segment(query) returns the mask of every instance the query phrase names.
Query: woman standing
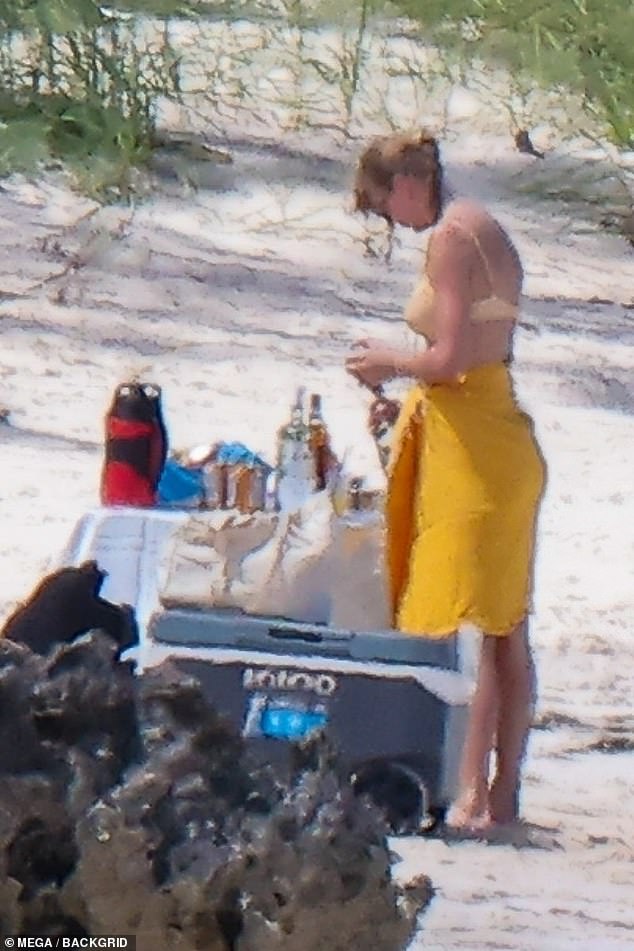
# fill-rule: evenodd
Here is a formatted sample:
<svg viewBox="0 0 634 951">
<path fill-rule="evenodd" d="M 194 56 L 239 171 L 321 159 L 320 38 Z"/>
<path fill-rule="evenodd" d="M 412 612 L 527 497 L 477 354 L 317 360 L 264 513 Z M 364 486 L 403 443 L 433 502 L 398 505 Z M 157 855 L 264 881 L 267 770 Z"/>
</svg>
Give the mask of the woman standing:
<svg viewBox="0 0 634 951">
<path fill-rule="evenodd" d="M 518 818 L 520 773 L 532 712 L 534 670 L 526 634 L 534 554 L 535 522 L 546 474 L 529 417 L 516 406 L 509 370 L 523 276 L 518 254 L 503 228 L 478 204 L 461 198 L 444 203 L 442 166 L 436 141 L 425 133 L 416 135 L 393 134 L 373 141 L 359 159 L 355 184 L 355 209 L 419 231 L 433 227 L 423 274 L 404 312 L 408 325 L 428 340 L 426 351 L 413 356 L 372 340 L 361 341 L 346 361 L 347 370 L 366 386 L 375 387 L 397 376 L 416 380 L 398 414 L 388 476 L 387 519 L 388 560 L 395 628 L 415 634 L 447 637 L 467 622 L 476 625 L 483 635 L 478 681 L 471 708 L 461 767 L 460 792 L 447 820 L 456 828 L 513 822 Z M 496 773 L 489 787 L 489 753 L 496 748 Z M 396 413 L 399 405 L 387 403 L 379 412 Z"/>
</svg>

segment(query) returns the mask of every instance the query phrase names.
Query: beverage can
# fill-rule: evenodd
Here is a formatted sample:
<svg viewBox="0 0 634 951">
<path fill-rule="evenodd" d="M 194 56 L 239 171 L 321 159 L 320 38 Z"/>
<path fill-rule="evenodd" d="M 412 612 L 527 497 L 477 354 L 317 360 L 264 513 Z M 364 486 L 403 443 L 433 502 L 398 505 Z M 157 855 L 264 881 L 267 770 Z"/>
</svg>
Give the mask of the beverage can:
<svg viewBox="0 0 634 951">
<path fill-rule="evenodd" d="M 236 471 L 235 476 L 236 483 L 235 498 L 236 503 L 235 507 L 242 513 L 249 513 L 253 511 L 252 506 L 252 492 L 253 476 L 254 470 L 252 466 L 246 465 L 239 465 L 235 467 Z"/>
<path fill-rule="evenodd" d="M 205 497 L 205 507 L 212 509 L 220 508 L 224 508 L 226 504 L 227 492 L 227 466 L 214 460 L 204 465 L 202 470 L 203 474 L 203 481 Z"/>
<path fill-rule="evenodd" d="M 226 488 L 224 508 L 229 509 L 237 509 L 239 498 L 239 485 L 241 473 L 244 467 L 240 464 L 229 464 L 225 466 L 226 474 Z"/>
<path fill-rule="evenodd" d="M 236 509 L 242 513 L 248 514 L 264 509 L 266 501 L 266 491 L 267 471 L 265 467 L 251 464 L 237 463 L 228 467 L 227 478 L 226 507 Z"/>
<path fill-rule="evenodd" d="M 266 466 L 256 465 L 251 469 L 250 501 L 251 511 L 258 511 L 265 510 L 267 501 L 267 487 L 269 472 Z"/>
</svg>

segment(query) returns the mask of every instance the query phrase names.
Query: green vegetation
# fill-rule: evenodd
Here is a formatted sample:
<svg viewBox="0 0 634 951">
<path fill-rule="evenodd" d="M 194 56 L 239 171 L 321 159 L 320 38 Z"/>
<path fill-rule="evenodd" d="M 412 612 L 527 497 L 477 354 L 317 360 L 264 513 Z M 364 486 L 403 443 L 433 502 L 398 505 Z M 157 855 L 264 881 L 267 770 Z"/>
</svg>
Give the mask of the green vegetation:
<svg viewBox="0 0 634 951">
<path fill-rule="evenodd" d="M 477 59 L 504 64 L 516 75 L 522 75 L 550 87 L 558 87 L 564 99 L 567 90 L 580 95 L 588 113 L 605 123 L 612 141 L 621 147 L 634 149 L 634 4 L 629 0 L 469 0 L 398 0 L 403 11 L 421 24 L 426 37 L 435 41 L 445 48 L 459 51 L 462 61 Z"/>
<path fill-rule="evenodd" d="M 173 15 L 175 4 L 164 3 L 162 30 L 155 31 L 151 39 L 144 38 L 141 21 L 114 10 L 105 11 L 93 0 L 2 0 L 0 8 L 0 174 L 15 170 L 30 171 L 39 165 L 64 164 L 83 190 L 101 199 L 126 197 L 134 180 L 134 169 L 146 162 L 155 130 L 155 104 L 157 97 L 178 92 L 178 59 L 169 40 L 169 15 Z"/>
<path fill-rule="evenodd" d="M 446 129 L 452 124 L 448 109 L 455 85 L 465 85 L 480 99 L 485 116 L 498 122 L 506 114 L 510 133 L 547 121 L 565 135 L 580 133 L 611 150 L 610 177 L 617 177 L 622 196 L 631 197 L 631 175 L 618 166 L 619 150 L 634 148 L 634 2 L 628 0 L 427 0 L 355 0 L 343 7 L 334 0 L 116 0 L 104 8 L 95 0 L 0 0 L 0 174 L 54 166 L 70 172 L 78 188 L 102 201 L 133 200 L 149 181 L 144 172 L 160 139 L 159 120 L 165 99 L 181 105 L 182 138 L 196 128 L 221 134 L 236 119 L 274 123 L 279 132 L 317 128 L 342 138 L 366 133 L 368 128 L 394 127 L 427 119 Z"/>
</svg>

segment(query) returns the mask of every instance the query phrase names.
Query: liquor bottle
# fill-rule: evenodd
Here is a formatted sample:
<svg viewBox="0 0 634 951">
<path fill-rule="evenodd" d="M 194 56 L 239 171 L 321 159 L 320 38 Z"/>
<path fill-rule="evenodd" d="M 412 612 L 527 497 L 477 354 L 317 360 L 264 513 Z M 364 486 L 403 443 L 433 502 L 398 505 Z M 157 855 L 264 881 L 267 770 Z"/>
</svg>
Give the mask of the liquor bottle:
<svg viewBox="0 0 634 951">
<path fill-rule="evenodd" d="M 385 471 L 388 465 L 392 442 L 392 436 L 394 423 L 398 414 L 397 410 L 398 404 L 390 400 L 386 397 L 382 386 L 378 386 L 373 389 L 375 399 L 371 410 L 385 411 L 389 405 L 394 407 L 394 412 L 383 418 L 375 425 L 371 427 L 371 432 L 377 448 L 380 462 Z"/>
<path fill-rule="evenodd" d="M 332 471 L 335 460 L 330 444 L 330 439 L 327 427 L 322 415 L 321 398 L 320 394 L 311 394 L 308 425 L 309 429 L 309 443 L 313 457 L 314 467 L 315 490 L 320 491 L 326 488 Z"/>
<path fill-rule="evenodd" d="M 305 389 L 299 388 L 296 399 L 292 407 L 290 421 L 278 431 L 278 441 L 277 506 L 283 510 L 295 510 L 300 507 L 315 487 L 315 478 L 313 457 L 310 444 L 310 430 L 304 419 L 304 405 Z"/>
</svg>

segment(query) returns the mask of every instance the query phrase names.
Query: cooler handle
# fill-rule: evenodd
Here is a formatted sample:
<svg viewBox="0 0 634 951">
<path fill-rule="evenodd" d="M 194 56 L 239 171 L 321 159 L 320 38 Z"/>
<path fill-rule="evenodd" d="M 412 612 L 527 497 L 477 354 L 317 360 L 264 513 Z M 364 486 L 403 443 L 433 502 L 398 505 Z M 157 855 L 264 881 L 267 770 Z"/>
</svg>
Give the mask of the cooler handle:
<svg viewBox="0 0 634 951">
<path fill-rule="evenodd" d="M 267 631 L 269 636 L 278 639 L 287 640 L 301 640 L 313 643 L 321 643 L 323 639 L 322 635 L 316 631 L 308 629 L 303 630 L 298 628 L 286 627 L 269 627 Z"/>
</svg>

